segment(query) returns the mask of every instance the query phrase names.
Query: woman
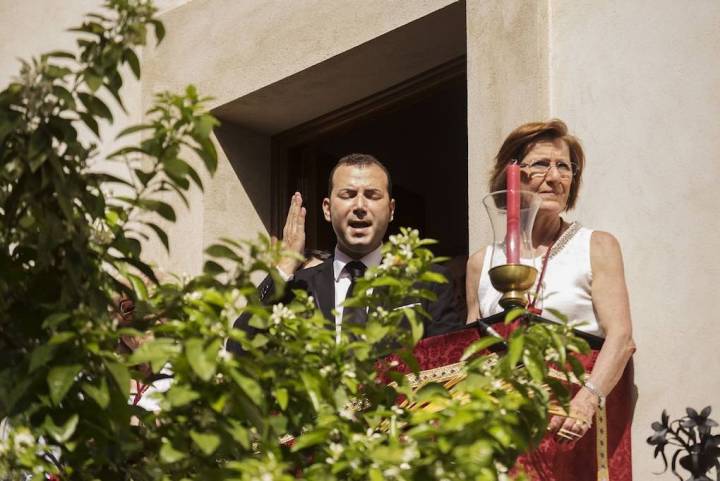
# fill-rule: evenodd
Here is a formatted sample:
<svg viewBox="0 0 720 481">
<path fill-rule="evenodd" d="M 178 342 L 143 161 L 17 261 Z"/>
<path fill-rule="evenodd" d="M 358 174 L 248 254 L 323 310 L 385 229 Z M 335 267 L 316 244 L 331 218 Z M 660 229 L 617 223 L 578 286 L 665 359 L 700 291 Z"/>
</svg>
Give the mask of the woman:
<svg viewBox="0 0 720 481">
<path fill-rule="evenodd" d="M 604 338 L 602 348 L 592 356 L 594 364 L 585 385 L 572 397 L 569 417 L 554 416 L 549 425 L 555 439 L 548 437 L 536 453 L 525 458 L 524 465 L 534 479 L 602 479 L 599 471 L 607 468 L 598 457 L 596 473 L 571 472 L 582 467 L 580 456 L 558 453 L 584 445 L 594 452 L 594 439 L 584 439 L 591 428 L 593 418 L 621 378 L 635 347 L 632 336 L 630 312 L 621 252 L 618 242 L 610 233 L 591 230 L 563 219 L 562 214 L 575 206 L 581 182 L 585 159 L 580 143 L 568 133 L 566 125 L 560 120 L 523 124 L 509 135 L 498 152 L 490 181 L 490 191 L 505 189 L 505 167 L 516 160 L 520 163 L 522 189 L 540 194 L 542 201 L 532 232 L 532 241 L 542 259 L 550 249 L 540 298 L 544 297 L 543 316 L 552 320 L 551 308 L 567 316 L 569 320 L 588 321 L 577 329 Z M 490 251 L 488 247 L 475 253 L 468 260 L 467 284 L 468 322 L 503 311 L 498 304 L 500 294 L 491 286 L 488 275 Z M 619 449 L 626 450 L 625 459 L 612 469 L 615 473 L 610 479 L 630 479 L 629 452 L 629 426 L 619 426 L 628 436 Z M 629 397 L 626 385 L 622 390 L 622 397 Z M 613 424 L 609 405 L 607 423 Z M 630 398 L 621 401 L 630 410 Z M 613 456 L 623 453 L 607 453 L 613 465 Z"/>
</svg>

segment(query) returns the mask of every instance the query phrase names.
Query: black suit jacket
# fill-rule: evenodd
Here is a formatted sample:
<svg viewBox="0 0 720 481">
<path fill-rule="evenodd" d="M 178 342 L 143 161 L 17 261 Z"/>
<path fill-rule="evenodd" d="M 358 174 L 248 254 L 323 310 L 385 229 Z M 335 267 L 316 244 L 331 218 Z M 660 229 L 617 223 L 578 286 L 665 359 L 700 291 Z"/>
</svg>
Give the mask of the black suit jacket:
<svg viewBox="0 0 720 481">
<path fill-rule="evenodd" d="M 281 300 L 285 302 L 292 300 L 292 290 L 297 289 L 303 289 L 314 298 L 317 305 L 326 319 L 334 322 L 333 310 L 335 302 L 335 287 L 333 267 L 333 258 L 331 257 L 320 264 L 310 268 L 296 271 L 292 280 L 288 281 L 286 288 Z M 438 298 L 434 301 L 423 299 L 417 300 L 430 315 L 430 319 L 424 319 L 424 337 L 431 337 L 464 328 L 465 322 L 458 314 L 458 310 L 454 304 L 454 297 L 451 282 L 443 284 L 433 283 L 423 283 L 421 287 L 428 289 L 435 293 Z M 267 276 L 258 287 L 260 297 L 263 303 L 274 297 L 275 286 L 271 276 Z M 251 332 L 255 330 L 248 324 L 251 316 L 246 312 L 235 321 L 234 327 Z M 443 267 L 435 264 L 432 269 L 448 278 L 448 271 Z M 239 347 L 232 342 L 228 342 L 228 350 L 237 352 Z M 408 300 L 410 304 L 416 301 Z"/>
</svg>

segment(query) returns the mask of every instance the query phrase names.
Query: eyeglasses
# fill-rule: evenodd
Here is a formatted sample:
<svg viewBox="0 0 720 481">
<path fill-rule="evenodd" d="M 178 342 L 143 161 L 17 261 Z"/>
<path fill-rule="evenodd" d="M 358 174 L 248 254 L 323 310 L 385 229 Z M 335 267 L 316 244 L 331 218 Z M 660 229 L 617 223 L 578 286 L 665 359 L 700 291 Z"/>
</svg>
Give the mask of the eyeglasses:
<svg viewBox="0 0 720 481">
<path fill-rule="evenodd" d="M 541 159 L 532 162 L 519 164 L 521 168 L 526 169 L 531 177 L 542 177 L 546 176 L 553 165 L 556 168 L 559 176 L 564 179 L 568 179 L 574 177 L 577 173 L 578 169 L 576 163 L 568 162 L 562 160 L 552 161 L 545 159 Z"/>
</svg>

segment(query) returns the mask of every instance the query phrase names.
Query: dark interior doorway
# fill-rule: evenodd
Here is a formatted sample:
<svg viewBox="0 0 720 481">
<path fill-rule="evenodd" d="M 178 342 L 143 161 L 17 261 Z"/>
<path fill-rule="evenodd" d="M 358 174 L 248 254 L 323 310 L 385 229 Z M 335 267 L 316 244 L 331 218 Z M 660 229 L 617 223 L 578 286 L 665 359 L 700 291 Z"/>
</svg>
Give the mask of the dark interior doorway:
<svg viewBox="0 0 720 481">
<path fill-rule="evenodd" d="M 333 251 L 334 237 L 331 226 L 322 218 L 321 201 L 327 194 L 327 181 L 330 170 L 341 156 L 354 152 L 369 153 L 381 160 L 390 171 L 393 179 L 393 195 L 397 203 L 395 218 L 387 234 L 396 233 L 401 225 L 419 229 L 421 236 L 440 241 L 433 249 L 436 255 L 451 256 L 466 256 L 468 251 L 467 140 L 466 58 L 462 57 L 363 101 L 273 137 L 273 228 L 275 235 L 282 231 L 290 195 L 295 191 L 302 192 L 308 212 L 306 224 L 307 247 Z"/>
</svg>

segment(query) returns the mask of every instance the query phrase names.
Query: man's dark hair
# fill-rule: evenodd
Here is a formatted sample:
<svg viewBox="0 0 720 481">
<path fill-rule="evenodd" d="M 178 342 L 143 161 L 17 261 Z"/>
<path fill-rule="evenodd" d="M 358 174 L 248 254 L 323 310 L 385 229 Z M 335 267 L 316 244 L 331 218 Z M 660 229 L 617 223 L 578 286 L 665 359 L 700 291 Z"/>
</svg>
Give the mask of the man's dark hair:
<svg viewBox="0 0 720 481">
<path fill-rule="evenodd" d="M 340 158 L 330 173 L 328 183 L 328 190 L 327 194 L 329 198 L 332 192 L 333 184 L 333 177 L 337 168 L 341 166 L 350 166 L 365 167 L 369 165 L 376 165 L 382 169 L 386 176 L 387 180 L 387 190 L 390 198 L 392 198 L 392 183 L 390 174 L 386 167 L 376 158 L 372 155 L 359 153 L 352 153 Z"/>
</svg>

